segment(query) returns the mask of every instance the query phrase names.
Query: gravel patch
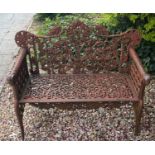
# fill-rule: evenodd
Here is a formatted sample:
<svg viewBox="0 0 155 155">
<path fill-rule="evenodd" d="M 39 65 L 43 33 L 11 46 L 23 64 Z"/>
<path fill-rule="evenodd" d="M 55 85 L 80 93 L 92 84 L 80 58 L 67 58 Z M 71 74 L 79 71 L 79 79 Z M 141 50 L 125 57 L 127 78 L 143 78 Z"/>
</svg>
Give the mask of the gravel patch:
<svg viewBox="0 0 155 155">
<path fill-rule="evenodd" d="M 101 107 L 97 109 L 62 109 L 58 108 L 42 109 L 26 104 L 25 109 L 24 116 L 25 136 L 25 140 L 34 141 L 32 140 L 42 141 L 47 140 L 45 141 L 61 140 L 65 140 L 69 141 L 76 140 L 74 141 L 80 140 L 82 141 L 87 140 L 91 141 L 122 140 L 155 140 L 155 101 L 154 103 L 155 95 L 155 80 L 152 80 L 150 84 L 146 89 L 145 98 L 144 112 L 143 112 L 141 132 L 140 136 L 134 136 L 134 114 L 132 106 L 132 103 L 127 104 L 117 107 L 113 108 L 109 106 Z M 17 140 L 21 140 L 21 137 L 17 122 L 14 111 L 12 101 L 12 91 L 8 84 L 5 85 L 0 96 L 0 140 L 7 141 Z"/>
</svg>

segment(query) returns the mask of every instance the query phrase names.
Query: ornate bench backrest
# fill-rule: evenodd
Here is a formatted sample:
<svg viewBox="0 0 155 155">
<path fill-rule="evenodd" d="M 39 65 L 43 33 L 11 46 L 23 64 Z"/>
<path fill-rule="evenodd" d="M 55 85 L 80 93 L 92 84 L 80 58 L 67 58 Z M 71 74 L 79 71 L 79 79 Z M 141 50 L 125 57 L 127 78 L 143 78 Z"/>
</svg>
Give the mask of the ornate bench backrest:
<svg viewBox="0 0 155 155">
<path fill-rule="evenodd" d="M 48 72 L 48 74 L 60 73 L 61 74 L 71 73 L 75 74 L 84 73 L 100 73 L 108 71 L 116 71 L 123 72 L 128 70 L 128 65 L 129 61 L 128 54 L 128 47 L 135 47 L 140 41 L 139 33 L 135 30 L 131 30 L 123 33 L 114 35 L 110 35 L 106 28 L 100 25 L 93 26 L 89 26 L 80 21 L 74 22 L 66 28 L 56 27 L 50 30 L 48 36 L 37 36 L 33 34 L 26 31 L 21 31 L 17 33 L 15 39 L 18 46 L 23 48 L 27 48 L 29 57 L 31 73 L 39 73 L 39 68 L 43 70 Z"/>
</svg>

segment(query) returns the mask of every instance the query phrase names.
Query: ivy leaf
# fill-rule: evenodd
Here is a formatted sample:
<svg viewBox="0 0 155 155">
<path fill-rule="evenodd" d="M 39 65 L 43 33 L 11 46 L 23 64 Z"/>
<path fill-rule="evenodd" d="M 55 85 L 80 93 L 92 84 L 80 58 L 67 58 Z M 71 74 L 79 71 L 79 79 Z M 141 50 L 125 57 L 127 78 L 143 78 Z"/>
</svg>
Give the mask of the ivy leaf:
<svg viewBox="0 0 155 155">
<path fill-rule="evenodd" d="M 136 21 L 139 17 L 139 15 L 135 15 L 133 14 L 129 16 L 130 22 L 131 20 L 134 24 Z"/>
</svg>

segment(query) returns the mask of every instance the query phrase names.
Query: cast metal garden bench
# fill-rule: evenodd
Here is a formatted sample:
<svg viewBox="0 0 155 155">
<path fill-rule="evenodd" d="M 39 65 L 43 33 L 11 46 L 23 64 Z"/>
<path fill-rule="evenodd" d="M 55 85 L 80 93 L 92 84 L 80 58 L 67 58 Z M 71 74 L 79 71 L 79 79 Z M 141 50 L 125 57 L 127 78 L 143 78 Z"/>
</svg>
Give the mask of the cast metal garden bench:
<svg viewBox="0 0 155 155">
<path fill-rule="evenodd" d="M 120 102 L 124 103 L 133 102 L 133 106 L 135 111 L 135 118 L 136 122 L 135 129 L 135 134 L 140 133 L 140 121 L 142 113 L 144 92 L 145 86 L 149 83 L 150 79 L 149 75 L 145 73 L 139 58 L 134 49 L 140 42 L 139 33 L 135 30 L 131 30 L 115 35 L 110 35 L 106 28 L 100 25 L 94 26 L 88 26 L 79 20 L 71 24 L 67 27 L 63 28 L 57 26 L 50 30 L 48 36 L 38 36 L 26 31 L 21 31 L 16 34 L 15 39 L 18 46 L 21 47 L 15 64 L 9 75 L 8 80 L 13 89 L 15 110 L 21 131 L 22 135 L 22 139 L 24 139 L 23 114 L 25 103 L 28 103 L 36 105 L 48 104 L 61 107 L 67 107 L 67 105 L 71 105 L 75 108 L 79 106 L 83 108 L 99 106 L 106 102 L 116 104 L 116 102 Z"/>
</svg>

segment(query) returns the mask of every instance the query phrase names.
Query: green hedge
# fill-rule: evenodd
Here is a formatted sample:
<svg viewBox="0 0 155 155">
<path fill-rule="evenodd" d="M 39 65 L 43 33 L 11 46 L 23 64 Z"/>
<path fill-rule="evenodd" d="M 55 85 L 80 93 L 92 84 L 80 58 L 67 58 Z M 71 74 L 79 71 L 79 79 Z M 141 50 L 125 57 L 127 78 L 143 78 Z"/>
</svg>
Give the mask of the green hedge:
<svg viewBox="0 0 155 155">
<path fill-rule="evenodd" d="M 137 49 L 137 51 L 141 59 L 146 71 L 147 71 L 152 74 L 155 74 L 155 14 L 142 13 L 140 14 L 122 14 L 118 13 L 116 14 L 103 14 L 102 13 L 101 18 L 99 18 L 97 22 L 104 25 L 108 27 L 109 30 L 113 33 L 118 32 L 125 31 L 130 28 L 135 28 L 139 30 L 142 36 L 142 40 L 141 43 Z"/>
<path fill-rule="evenodd" d="M 135 28 L 139 30 L 142 35 L 142 39 L 141 43 L 137 49 L 136 49 L 141 59 L 146 71 L 147 71 L 152 74 L 155 74 L 155 14 L 142 13 L 140 14 L 122 14 L 118 13 L 104 14 L 67 14 L 47 13 L 45 14 L 37 14 L 37 16 L 36 16 L 38 20 L 42 20 L 43 24 L 38 30 L 38 34 L 43 35 L 47 34 L 50 28 L 51 28 L 56 25 L 60 25 L 64 27 L 71 23 L 72 21 L 76 20 L 80 20 L 86 23 L 87 24 L 102 24 L 106 26 L 109 30 L 112 33 L 121 32 L 131 28 Z"/>
<path fill-rule="evenodd" d="M 87 24 L 89 25 L 92 24 L 96 24 L 97 20 L 97 16 L 98 18 L 99 14 L 90 14 L 78 13 L 76 14 L 64 14 L 66 15 L 62 14 L 46 15 L 42 14 L 44 15 L 41 14 L 42 17 L 44 17 L 43 24 L 38 30 L 38 34 L 41 35 L 45 35 L 50 31 L 48 30 L 55 26 L 60 26 L 65 27 L 71 23 L 72 22 L 76 20 L 78 20 L 82 21 Z M 40 14 L 36 16 L 38 17 L 37 18 L 41 15 Z M 40 18 L 39 19 L 40 21 Z"/>
<path fill-rule="evenodd" d="M 36 15 L 36 19 L 42 21 L 43 21 L 47 18 L 52 19 L 54 19 L 58 16 L 64 16 L 72 14 L 70 13 L 39 13 Z"/>
</svg>

